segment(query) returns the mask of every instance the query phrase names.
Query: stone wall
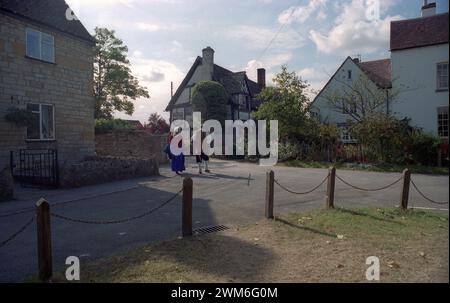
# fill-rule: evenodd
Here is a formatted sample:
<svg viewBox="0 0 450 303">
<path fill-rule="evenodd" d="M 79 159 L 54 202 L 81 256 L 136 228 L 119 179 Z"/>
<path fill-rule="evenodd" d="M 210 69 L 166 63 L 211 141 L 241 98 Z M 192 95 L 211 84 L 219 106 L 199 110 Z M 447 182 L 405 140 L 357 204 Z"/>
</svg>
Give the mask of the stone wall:
<svg viewBox="0 0 450 303">
<path fill-rule="evenodd" d="M 145 131 L 116 131 L 111 133 L 101 134 L 96 134 L 95 139 L 96 152 L 98 156 L 130 157 L 140 158 L 144 159 L 149 158 L 155 158 L 160 165 L 168 162 L 167 156 L 163 151 L 167 141 L 167 135 L 152 135 Z"/>
<path fill-rule="evenodd" d="M 130 157 L 126 158 L 106 157 L 89 157 L 84 161 L 79 163 L 67 165 L 61 170 L 60 182 L 60 186 L 64 188 L 70 188 L 103 183 L 133 178 L 144 177 L 155 175 L 159 175 L 159 168 L 158 163 L 154 158 L 141 159 Z"/>
<path fill-rule="evenodd" d="M 93 95 L 93 54 L 92 45 L 75 37 L 56 31 L 47 27 L 29 23 L 0 12 L 0 170 L 9 164 L 9 151 L 21 149 L 58 149 L 60 165 L 74 163 L 82 160 L 87 156 L 95 156 L 94 129 L 95 125 L 94 116 L 95 101 Z M 26 140 L 26 128 L 17 126 L 6 122 L 4 117 L 9 107 L 25 108 L 28 103 L 41 103 L 54 105 L 56 139 L 50 142 Z M 26 27 L 32 28 L 53 35 L 55 48 L 55 63 L 48 63 L 26 57 Z"/>
</svg>

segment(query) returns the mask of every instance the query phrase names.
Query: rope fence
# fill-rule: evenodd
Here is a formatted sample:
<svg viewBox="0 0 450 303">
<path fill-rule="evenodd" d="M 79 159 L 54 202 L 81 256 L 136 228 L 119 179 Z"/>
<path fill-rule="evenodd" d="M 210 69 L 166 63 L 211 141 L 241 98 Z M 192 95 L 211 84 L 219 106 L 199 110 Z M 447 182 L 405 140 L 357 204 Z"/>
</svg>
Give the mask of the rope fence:
<svg viewBox="0 0 450 303">
<path fill-rule="evenodd" d="M 1 242 L 0 243 L 0 248 L 1 248 L 6 245 L 13 240 L 19 235 L 25 231 L 34 221 L 35 220 L 35 216 L 33 215 L 27 222 L 27 223 L 22 226 L 19 230 L 14 233 L 5 240 Z"/>
<path fill-rule="evenodd" d="M 182 236 L 189 236 L 193 235 L 192 218 L 193 188 L 193 182 L 191 178 L 187 177 L 183 180 L 183 187 L 160 204 L 138 215 L 120 219 L 108 220 L 88 220 L 71 217 L 54 212 L 50 210 L 50 204 L 44 199 L 40 199 L 36 204 L 35 210 L 36 214 L 31 217 L 24 225 L 5 240 L 0 243 L 0 249 L 15 239 L 36 221 L 37 231 L 39 278 L 43 281 L 48 281 L 52 275 L 52 255 L 51 232 L 50 223 L 51 217 L 61 220 L 76 223 L 96 225 L 107 225 L 125 223 L 144 218 L 152 214 L 172 202 L 182 193 L 182 214 L 181 218 L 182 232 Z M 379 191 L 388 189 L 403 181 L 400 199 L 400 206 L 402 210 L 408 209 L 410 185 L 426 200 L 431 203 L 442 205 L 450 203 L 448 202 L 442 202 L 434 200 L 427 196 L 416 184 L 411 178 L 411 174 L 409 170 L 405 170 L 400 178 L 384 186 L 376 188 L 364 188 L 353 184 L 336 174 L 336 168 L 333 167 L 329 169 L 328 173 L 320 183 L 307 191 L 295 191 L 284 185 L 280 181 L 276 179 L 273 171 L 267 172 L 266 189 L 265 218 L 274 219 L 274 185 L 276 184 L 283 190 L 291 194 L 298 195 L 307 195 L 313 193 L 326 183 L 326 194 L 325 199 L 327 208 L 330 209 L 334 208 L 335 183 L 337 179 L 347 186 L 357 190 L 371 192 Z M 29 211 L 27 209 L 20 210 L 16 213 L 24 213 Z M 301 201 L 297 203 L 307 203 Z"/>
<path fill-rule="evenodd" d="M 306 195 L 311 193 L 315 191 L 321 187 L 328 179 L 330 175 L 329 173 L 319 184 L 310 190 L 303 192 L 297 192 L 289 189 L 281 184 L 280 184 L 278 180 L 274 180 L 275 184 L 277 184 L 279 187 L 288 192 L 295 195 Z"/>
<path fill-rule="evenodd" d="M 338 175 L 336 175 L 336 178 L 346 185 L 350 187 L 360 191 L 373 192 L 384 190 L 389 188 L 395 185 L 405 178 L 402 175 L 400 178 L 393 182 L 385 186 L 384 186 L 377 188 L 370 189 L 366 188 L 363 188 L 352 184 L 345 180 L 341 177 Z"/>
<path fill-rule="evenodd" d="M 38 273 L 40 281 L 49 281 L 53 274 L 52 249 L 52 240 L 50 223 L 51 217 L 70 222 L 77 223 L 103 225 L 119 224 L 141 219 L 153 213 L 172 202 L 182 193 L 182 213 L 181 224 L 183 236 L 190 236 L 193 234 L 192 219 L 193 183 L 191 178 L 187 177 L 183 180 L 183 187 L 162 203 L 138 215 L 132 216 L 127 218 L 111 220 L 87 220 L 70 217 L 50 211 L 50 204 L 43 198 L 36 203 L 35 210 L 36 214 L 31 217 L 19 230 L 15 232 L 5 240 L 0 243 L 0 249 L 15 239 L 36 221 L 37 233 L 38 269 Z M 24 213 L 30 211 L 27 209 L 17 212 Z"/>
<path fill-rule="evenodd" d="M 436 201 L 428 197 L 421 191 L 413 180 L 414 179 L 411 179 L 411 183 L 413 187 L 417 192 L 421 196 L 426 200 L 433 204 L 441 205 L 445 205 L 450 203 L 448 202 L 442 202 Z"/>
<path fill-rule="evenodd" d="M 69 217 L 52 212 L 49 212 L 51 216 L 59 219 L 71 222 L 95 225 L 104 225 L 119 224 L 128 222 L 143 218 L 151 214 L 173 201 L 183 190 L 182 188 L 170 198 L 161 204 L 147 211 L 142 214 L 122 219 L 110 220 L 109 221 L 105 220 L 86 220 L 74 218 Z"/>
<path fill-rule="evenodd" d="M 408 209 L 408 204 L 410 201 L 410 184 L 419 194 L 419 195 L 432 204 L 443 205 L 449 204 L 449 202 L 442 202 L 434 200 L 427 196 L 416 184 L 411 178 L 411 172 L 407 169 L 405 169 L 400 177 L 387 185 L 375 188 L 366 188 L 353 184 L 346 180 L 336 173 L 336 168 L 332 167 L 325 178 L 316 186 L 309 190 L 303 192 L 295 191 L 282 184 L 275 178 L 273 170 L 267 173 L 266 190 L 266 210 L 265 212 L 266 218 L 273 219 L 274 197 L 274 184 L 275 184 L 285 191 L 295 195 L 307 195 L 317 190 L 327 181 L 327 186 L 325 199 L 327 208 L 334 208 L 335 180 L 336 178 L 345 185 L 356 190 L 368 192 L 376 192 L 388 189 L 402 182 L 400 201 L 400 208 L 404 210 Z M 312 201 L 300 201 L 299 203 L 309 203 Z"/>
</svg>

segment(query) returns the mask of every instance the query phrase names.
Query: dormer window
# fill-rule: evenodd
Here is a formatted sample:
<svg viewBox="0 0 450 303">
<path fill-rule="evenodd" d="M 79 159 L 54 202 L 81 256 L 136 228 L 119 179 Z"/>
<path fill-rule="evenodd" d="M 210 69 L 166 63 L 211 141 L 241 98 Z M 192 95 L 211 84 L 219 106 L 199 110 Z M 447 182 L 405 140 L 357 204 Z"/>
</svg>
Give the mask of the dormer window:
<svg viewBox="0 0 450 303">
<path fill-rule="evenodd" d="M 53 63 L 55 62 L 54 41 L 54 37 L 39 31 L 28 28 L 26 31 L 26 54 L 28 57 L 40 60 L 47 62 Z"/>
</svg>

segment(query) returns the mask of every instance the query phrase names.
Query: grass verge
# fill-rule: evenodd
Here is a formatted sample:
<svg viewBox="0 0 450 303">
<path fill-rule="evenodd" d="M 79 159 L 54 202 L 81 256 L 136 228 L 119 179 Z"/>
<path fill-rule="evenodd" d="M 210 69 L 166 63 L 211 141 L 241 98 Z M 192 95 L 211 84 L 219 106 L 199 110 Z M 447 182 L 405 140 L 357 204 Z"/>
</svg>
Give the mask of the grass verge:
<svg viewBox="0 0 450 303">
<path fill-rule="evenodd" d="M 403 212 L 396 209 L 379 209 L 375 208 L 353 209 L 339 209 L 331 210 L 316 210 L 304 213 L 291 213 L 272 220 L 264 220 L 246 227 L 234 228 L 224 232 L 156 243 L 131 251 L 81 265 L 81 282 L 365 282 L 366 258 L 370 256 L 376 256 L 380 259 L 381 271 L 381 282 L 449 282 L 449 232 L 448 213 L 437 213 L 418 211 Z M 54 280 L 63 281 L 63 275 L 59 274 Z"/>
</svg>

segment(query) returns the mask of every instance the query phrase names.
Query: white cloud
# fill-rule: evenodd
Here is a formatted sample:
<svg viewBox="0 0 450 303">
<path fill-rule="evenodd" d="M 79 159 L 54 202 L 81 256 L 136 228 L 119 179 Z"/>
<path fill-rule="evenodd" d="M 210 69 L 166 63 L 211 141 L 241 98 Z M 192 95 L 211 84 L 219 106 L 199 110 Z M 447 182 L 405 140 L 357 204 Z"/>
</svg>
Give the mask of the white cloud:
<svg viewBox="0 0 450 303">
<path fill-rule="evenodd" d="M 323 67 L 307 67 L 298 71 L 297 73 L 302 79 L 307 81 L 311 86 L 311 89 L 316 90 L 320 90 L 329 79 L 331 73 L 328 71 Z"/>
<path fill-rule="evenodd" d="M 328 0 L 310 0 L 308 4 L 304 6 L 294 6 L 282 12 L 278 17 L 278 22 L 281 24 L 289 24 L 295 21 L 298 22 L 303 23 L 307 20 L 319 9 L 324 7 L 327 1 Z"/>
<path fill-rule="evenodd" d="M 140 50 L 135 50 L 135 52 L 134 50 L 132 54 L 133 56 L 134 57 L 138 58 L 142 57 L 143 54 L 142 53 Z"/>
<path fill-rule="evenodd" d="M 403 19 L 401 16 L 388 16 L 374 20 L 366 19 L 366 15 L 368 8 L 368 0 L 353 0 L 339 8 L 343 11 L 337 16 L 333 28 L 326 32 L 322 32 L 315 30 L 310 30 L 310 38 L 315 44 L 319 52 L 330 54 L 338 52 L 346 54 L 367 53 L 373 53 L 382 50 L 387 51 L 389 46 L 390 30 L 390 22 L 393 20 Z M 380 1 L 380 15 L 382 15 L 392 3 L 387 1 Z"/>
<path fill-rule="evenodd" d="M 131 22 L 133 23 L 129 23 L 129 26 L 137 28 L 139 30 L 147 32 L 168 31 L 173 31 L 184 30 L 190 28 L 190 26 L 185 24 L 166 23 L 160 22 Z"/>
<path fill-rule="evenodd" d="M 130 57 L 131 66 L 133 74 L 139 79 L 141 85 L 147 87 L 150 95 L 150 100 L 141 98 L 134 102 L 135 106 L 135 112 L 131 117 L 121 113 L 117 113 L 116 117 L 128 119 L 135 119 L 144 122 L 146 121 L 151 113 L 156 112 L 164 115 L 167 119 L 168 115 L 163 113 L 170 99 L 170 82 L 173 81 L 175 89 L 181 82 L 185 75 L 182 71 L 177 68 L 173 63 L 161 60 L 154 60 L 137 57 Z"/>
<path fill-rule="evenodd" d="M 312 67 L 306 67 L 308 68 L 301 69 L 298 73 L 304 80 L 309 80 L 307 81 L 314 80 L 324 77 L 322 73 L 316 69 Z"/>
<path fill-rule="evenodd" d="M 320 10 L 317 15 L 316 18 L 317 21 L 322 21 L 327 19 L 328 15 L 322 10 Z"/>
<path fill-rule="evenodd" d="M 283 53 L 278 53 L 266 56 L 262 60 L 258 60 L 254 59 L 249 61 L 244 69 L 248 77 L 252 80 L 257 81 L 257 68 L 265 68 L 268 76 L 273 69 L 278 68 L 282 65 L 287 63 L 293 58 L 293 54 L 290 52 L 281 52 Z M 271 78 L 267 76 L 266 77 L 267 84 L 271 82 Z"/>
<path fill-rule="evenodd" d="M 120 4 L 122 5 L 131 6 L 134 2 L 135 4 L 136 0 L 66 0 L 67 4 L 73 8 L 73 7 L 88 6 L 112 6 Z"/>
<path fill-rule="evenodd" d="M 247 75 L 247 77 L 254 81 L 258 80 L 257 79 L 257 69 L 262 68 L 266 68 L 261 61 L 254 60 L 250 60 L 247 64 L 247 65 L 244 69 Z"/>
<path fill-rule="evenodd" d="M 241 45 L 248 49 L 255 50 L 262 50 L 267 47 L 274 36 L 275 36 L 277 29 L 266 27 L 242 25 L 240 26 L 235 26 L 227 29 L 222 33 L 225 37 L 230 39 L 241 40 Z M 271 49 L 277 49 L 287 50 L 302 47 L 306 42 L 304 37 L 292 29 L 286 29 L 279 33 L 276 39 L 272 42 Z"/>
</svg>

